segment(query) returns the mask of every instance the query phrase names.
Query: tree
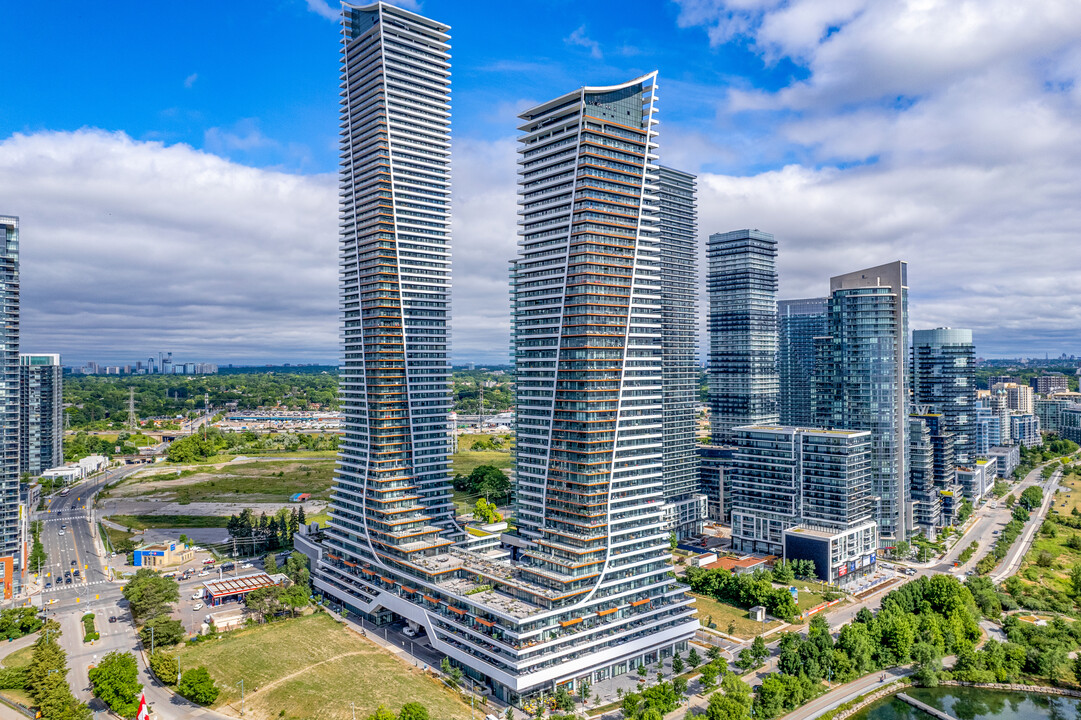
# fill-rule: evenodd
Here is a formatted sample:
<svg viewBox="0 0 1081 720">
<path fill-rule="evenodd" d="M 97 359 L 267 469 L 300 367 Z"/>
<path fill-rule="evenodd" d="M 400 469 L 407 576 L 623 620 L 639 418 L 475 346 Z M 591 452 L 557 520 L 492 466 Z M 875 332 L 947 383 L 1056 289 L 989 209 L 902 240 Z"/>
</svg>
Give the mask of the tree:
<svg viewBox="0 0 1081 720">
<path fill-rule="evenodd" d="M 1021 492 L 1018 503 L 1027 510 L 1032 511 L 1040 507 L 1043 501 L 1043 491 L 1039 486 L 1033 485 Z"/>
<path fill-rule="evenodd" d="M 779 583 L 786 584 L 792 583 L 795 579 L 795 574 L 791 563 L 782 561 L 775 564 L 772 572 L 774 581 Z"/>
<path fill-rule="evenodd" d="M 708 706 L 705 715 L 708 720 L 746 720 L 750 719 L 749 708 L 733 698 L 721 693 L 715 693 L 710 697 Z"/>
<path fill-rule="evenodd" d="M 718 668 L 711 663 L 703 666 L 700 675 L 699 680 L 704 690 L 708 691 L 713 689 L 715 687 L 718 674 Z"/>
<path fill-rule="evenodd" d="M 430 717 L 428 709 L 423 705 L 417 702 L 407 702 L 401 709 L 399 713 L 398 720 L 429 720 Z"/>
<path fill-rule="evenodd" d="M 274 574 L 278 572 L 276 557 L 274 553 L 268 553 L 264 560 L 264 569 L 267 574 Z"/>
<path fill-rule="evenodd" d="M 707 651 L 707 656 L 710 661 L 714 661 L 719 660 L 722 656 L 722 652 L 719 647 L 711 644 Z"/>
<path fill-rule="evenodd" d="M 644 678 L 649 673 L 645 665 L 646 664 L 640 664 L 637 669 L 637 672 L 639 676 Z"/>
<path fill-rule="evenodd" d="M 769 655 L 769 651 L 762 636 L 756 636 L 752 642 L 750 651 L 756 667 L 761 665 Z"/>
<path fill-rule="evenodd" d="M 125 717 L 134 717 L 139 708 L 139 697 L 142 686 L 138 680 L 138 669 L 134 655 L 128 652 L 114 651 L 105 655 L 95 668 L 89 669 L 88 676 L 93 688 L 94 695 L 101 699 L 111 710 Z"/>
<path fill-rule="evenodd" d="M 150 667 L 155 676 L 163 683 L 167 685 L 172 686 L 176 684 L 178 679 L 179 667 L 177 658 L 162 651 L 155 651 L 150 657 Z"/>
<path fill-rule="evenodd" d="M 176 690 L 184 697 L 201 705 L 209 705 L 216 700 L 220 692 L 209 673 L 203 665 L 184 672 Z"/>
<path fill-rule="evenodd" d="M 673 691 L 678 695 L 682 696 L 686 694 L 688 683 L 687 679 L 683 677 L 675 677 L 672 682 Z"/>
<path fill-rule="evenodd" d="M 938 676 L 941 669 L 941 662 L 935 647 L 925 642 L 919 642 L 913 647 L 912 656 L 917 665 L 914 676 L 918 684 L 924 687 L 936 687 L 938 683 Z"/>
<path fill-rule="evenodd" d="M 281 611 L 284 588 L 276 585 L 271 587 L 260 588 L 249 593 L 245 599 L 245 606 L 250 610 L 259 614 L 262 621 L 267 621 Z"/>
<path fill-rule="evenodd" d="M 164 577 L 156 571 L 148 568 L 140 568 L 135 575 L 123 588 L 123 596 L 128 600 L 133 619 L 138 622 L 154 616 L 170 612 L 173 604 L 179 600 L 179 587 L 175 579 Z"/>
<path fill-rule="evenodd" d="M 747 672 L 755 666 L 755 659 L 749 648 L 743 648 L 739 653 L 735 662 L 736 667 L 745 672 Z"/>
<path fill-rule="evenodd" d="M 1081 596 L 1081 565 L 1075 565 L 1071 570 L 1070 575 L 1070 579 L 1073 592 L 1076 596 Z"/>
<path fill-rule="evenodd" d="M 152 618 L 147 621 L 140 633 L 144 646 L 148 649 L 166 647 L 178 644 L 185 639 L 186 633 L 183 625 L 180 621 L 163 614 Z"/>
<path fill-rule="evenodd" d="M 474 519 L 487 524 L 502 522 L 504 517 L 498 511 L 495 505 L 483 498 L 479 498 L 475 505 L 473 515 Z"/>
<path fill-rule="evenodd" d="M 396 720 L 394 714 L 384 706 L 380 704 L 374 713 L 368 716 L 367 720 Z"/>
<path fill-rule="evenodd" d="M 902 540 L 895 543 L 894 548 L 894 553 L 895 557 L 902 559 L 906 558 L 909 554 L 911 550 L 911 547 L 908 541 Z"/>
<path fill-rule="evenodd" d="M 684 669 L 684 664 L 683 660 L 677 652 L 673 657 L 672 662 L 672 667 L 673 673 L 677 674 L 681 673 Z"/>
<path fill-rule="evenodd" d="M 687 662 L 689 668 L 693 669 L 701 664 L 701 659 L 697 651 L 693 646 L 688 653 Z"/>
</svg>

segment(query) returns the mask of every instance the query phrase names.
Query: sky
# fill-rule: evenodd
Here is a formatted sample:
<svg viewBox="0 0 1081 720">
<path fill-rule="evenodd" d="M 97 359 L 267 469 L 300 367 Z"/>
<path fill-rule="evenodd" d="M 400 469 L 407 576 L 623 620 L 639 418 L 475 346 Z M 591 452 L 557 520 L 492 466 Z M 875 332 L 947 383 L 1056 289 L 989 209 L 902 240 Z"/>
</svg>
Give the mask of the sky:
<svg viewBox="0 0 1081 720">
<path fill-rule="evenodd" d="M 830 276 L 899 259 L 909 261 L 911 328 L 973 328 L 979 356 L 1081 355 L 1081 1 L 989 0 L 684 0 L 512 3 L 481 0 L 402 0 L 397 3 L 451 25 L 454 183 L 452 361 L 508 362 L 507 260 L 516 252 L 516 113 L 580 86 L 618 83 L 657 69 L 660 162 L 698 174 L 699 236 L 750 227 L 772 232 L 779 242 L 780 299 L 826 295 Z M 338 356 L 337 235 L 338 10 L 323 0 L 187 1 L 180 3 L 114 2 L 71 5 L 0 2 L 0 25 L 7 29 L 0 53 L 0 213 L 21 216 L 22 350 L 61 353 L 65 363 L 132 362 L 169 350 L 179 360 L 231 363 L 336 362 Z"/>
</svg>

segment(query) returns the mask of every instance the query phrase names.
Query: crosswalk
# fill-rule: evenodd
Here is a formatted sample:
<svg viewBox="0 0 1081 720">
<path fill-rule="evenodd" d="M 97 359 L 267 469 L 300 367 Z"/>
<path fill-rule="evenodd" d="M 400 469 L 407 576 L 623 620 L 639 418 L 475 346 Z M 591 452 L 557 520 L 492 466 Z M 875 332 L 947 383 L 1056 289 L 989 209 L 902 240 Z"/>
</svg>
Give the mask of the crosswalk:
<svg viewBox="0 0 1081 720">
<path fill-rule="evenodd" d="M 84 582 L 74 582 L 73 584 L 69 585 L 62 583 L 49 588 L 44 588 L 43 593 L 50 593 L 62 590 L 67 590 L 80 589 L 97 585 L 111 584 L 110 581 L 104 580 L 96 580 L 98 581 Z"/>
<path fill-rule="evenodd" d="M 90 515 L 87 513 L 81 513 L 79 514 L 73 514 L 49 517 L 40 521 L 46 524 L 53 523 L 65 523 L 74 520 L 82 519 L 86 520 L 90 519 Z"/>
</svg>

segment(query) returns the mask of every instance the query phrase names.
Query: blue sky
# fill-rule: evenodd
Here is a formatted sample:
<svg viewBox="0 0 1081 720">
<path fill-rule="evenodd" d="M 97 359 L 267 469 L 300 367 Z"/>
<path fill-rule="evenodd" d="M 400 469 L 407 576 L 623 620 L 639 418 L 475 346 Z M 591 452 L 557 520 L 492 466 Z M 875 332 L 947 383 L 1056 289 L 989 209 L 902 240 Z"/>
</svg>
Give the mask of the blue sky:
<svg viewBox="0 0 1081 720">
<path fill-rule="evenodd" d="M 585 84 L 607 84 L 659 69 L 661 162 L 699 173 L 700 235 L 753 226 L 777 235 L 782 298 L 825 294 L 829 276 L 897 259 L 910 261 L 912 327 L 973 327 L 981 355 L 1081 354 L 1081 263 L 1076 253 L 1081 216 L 1081 15 L 1074 0 L 1019 5 L 1011 0 L 672 0 L 649 2 L 407 2 L 408 7 L 452 25 L 454 172 L 454 360 L 506 361 L 507 316 L 506 261 L 515 251 L 515 115 L 520 109 Z M 64 353 L 65 361 L 136 359 L 165 349 L 182 358 L 235 362 L 328 361 L 337 355 L 335 230 L 338 30 L 332 7 L 320 0 L 78 4 L 58 9 L 41 3 L 8 3 L 0 13 L 7 32 L 0 56 L 0 211 L 23 217 L 23 348 Z"/>
<path fill-rule="evenodd" d="M 32 31 L 14 34 L 4 43 L 5 91 L 10 100 L 0 107 L 0 134 L 91 127 L 124 131 L 135 139 L 185 143 L 246 164 L 300 173 L 336 171 L 337 25 L 302 2 L 185 2 L 170 5 L 167 14 L 153 2 L 110 2 L 108 11 L 89 3 L 64 9 L 64 23 L 57 23 L 55 10 L 35 2 L 10 6 L 7 21 Z M 679 5 L 660 2 L 548 2 L 543 13 L 526 3 L 425 1 L 421 12 L 452 25 L 455 137 L 489 139 L 513 135 L 515 112 L 530 101 L 540 101 L 581 85 L 615 83 L 659 68 L 663 76 L 663 121 L 695 129 L 715 129 L 718 106 L 727 87 L 773 91 L 807 74 L 787 58 L 768 63 L 742 41 L 711 47 L 702 26 L 678 27 Z M 782 159 L 754 143 L 765 130 L 758 122 L 733 120 L 736 143 L 703 164 L 701 169 L 744 172 L 774 165 Z M 612 17 L 626 18 L 627 25 L 612 25 Z"/>
</svg>

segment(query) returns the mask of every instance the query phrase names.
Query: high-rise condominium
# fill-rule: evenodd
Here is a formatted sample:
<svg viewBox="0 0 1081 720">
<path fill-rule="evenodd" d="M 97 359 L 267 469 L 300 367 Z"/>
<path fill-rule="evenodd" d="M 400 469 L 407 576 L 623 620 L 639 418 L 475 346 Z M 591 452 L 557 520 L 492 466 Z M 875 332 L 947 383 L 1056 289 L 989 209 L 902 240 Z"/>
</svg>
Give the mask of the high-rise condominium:
<svg viewBox="0 0 1081 720">
<path fill-rule="evenodd" d="M 666 529 L 663 524 L 661 299 L 655 196 L 653 74 L 616 87 L 580 89 L 525 112 L 520 129 L 520 254 L 512 268 L 518 393 L 515 501 L 520 532 L 518 561 L 457 527 L 450 503 L 447 341 L 449 206 L 449 79 L 447 26 L 382 2 L 364 7 L 345 6 L 342 66 L 341 277 L 345 361 L 341 385 L 344 429 L 328 527 L 313 577 L 320 592 L 379 625 L 401 616 L 426 636 L 429 644 L 504 701 L 516 704 L 561 685 L 602 679 L 683 649 L 697 627 L 691 602 L 669 575 Z"/>
<path fill-rule="evenodd" d="M 909 430 L 907 385 L 907 263 L 900 261 L 831 278 L 827 335 L 816 342 L 816 424 L 827 427 L 867 430 L 871 432 L 871 493 L 876 500 L 875 517 L 880 537 L 888 541 L 905 540 L 911 535 L 913 526 L 907 459 Z"/>
<path fill-rule="evenodd" d="M 512 268 L 517 399 L 517 420 L 515 497 L 519 532 L 528 543 L 521 577 L 557 596 L 537 612 L 559 608 L 556 618 L 576 631 L 557 633 L 551 658 L 565 664 L 544 673 L 544 678 L 609 677 L 683 648 L 696 627 L 685 597 L 666 575 L 667 531 L 662 513 L 664 494 L 664 341 L 663 246 L 686 238 L 662 238 L 655 150 L 655 73 L 612 87 L 584 87 L 524 112 L 520 117 L 519 254 Z"/>
<path fill-rule="evenodd" d="M 658 165 L 657 223 L 660 257 L 662 346 L 663 474 L 665 500 L 672 530 L 680 537 L 701 533 L 705 513 L 698 486 L 697 444 L 695 437 L 695 406 L 698 394 L 698 367 L 695 361 L 697 326 L 697 257 L 695 175 Z"/>
<path fill-rule="evenodd" d="M 712 234 L 708 243 L 710 312 L 709 322 L 710 338 L 709 375 L 711 410 L 711 435 L 714 443 L 726 443 L 731 439 L 734 426 L 778 423 L 778 380 L 776 364 L 777 336 L 777 314 L 776 295 L 778 283 L 775 265 L 777 243 L 771 234 L 754 229 Z"/>
<path fill-rule="evenodd" d="M 19 499 L 20 453 L 19 433 L 20 417 L 19 364 L 20 322 L 19 218 L 0 214 L 0 239 L 4 240 L 0 252 L 0 556 L 16 556 L 19 549 Z"/>
<path fill-rule="evenodd" d="M 938 328 L 929 330 L 916 330 L 912 331 L 911 380 L 914 405 L 945 416 L 945 431 L 954 434 L 955 460 L 962 464 L 975 461 L 975 352 L 971 329 Z"/>
<path fill-rule="evenodd" d="M 20 359 L 20 473 L 39 475 L 46 470 L 61 465 L 63 461 L 63 425 L 62 370 L 59 354 L 22 354 Z"/>
<path fill-rule="evenodd" d="M 815 425 L 814 392 L 815 348 L 814 339 L 825 335 L 828 298 L 804 299 L 778 301 L 778 345 L 777 360 L 779 384 L 779 418 L 781 424 L 808 427 Z"/>
</svg>

